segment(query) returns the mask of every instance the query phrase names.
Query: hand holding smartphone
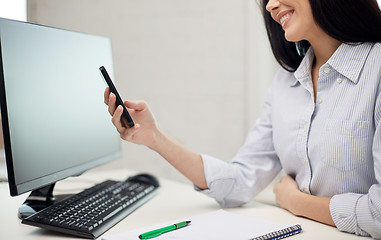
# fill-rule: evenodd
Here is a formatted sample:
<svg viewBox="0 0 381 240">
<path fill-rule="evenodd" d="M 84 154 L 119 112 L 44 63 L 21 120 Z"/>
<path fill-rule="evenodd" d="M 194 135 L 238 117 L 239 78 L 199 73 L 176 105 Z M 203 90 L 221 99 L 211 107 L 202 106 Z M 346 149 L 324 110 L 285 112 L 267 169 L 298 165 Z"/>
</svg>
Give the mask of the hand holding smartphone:
<svg viewBox="0 0 381 240">
<path fill-rule="evenodd" d="M 116 97 L 116 104 L 117 106 L 120 105 L 123 107 L 123 111 L 122 118 L 123 116 L 126 120 L 129 127 L 133 127 L 134 125 L 134 123 L 126 107 L 125 106 L 123 101 L 117 91 L 115 86 L 111 80 L 111 79 L 104 66 L 101 66 L 99 69 L 105 81 L 109 87 L 112 93 L 114 93 Z"/>
</svg>

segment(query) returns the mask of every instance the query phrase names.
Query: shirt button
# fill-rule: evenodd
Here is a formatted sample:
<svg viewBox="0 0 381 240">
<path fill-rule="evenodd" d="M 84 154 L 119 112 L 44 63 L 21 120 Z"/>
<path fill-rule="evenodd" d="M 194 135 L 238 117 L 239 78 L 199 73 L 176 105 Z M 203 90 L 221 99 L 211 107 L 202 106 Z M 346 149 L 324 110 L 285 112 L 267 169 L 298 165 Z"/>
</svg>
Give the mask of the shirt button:
<svg viewBox="0 0 381 240">
<path fill-rule="evenodd" d="M 338 83 L 342 83 L 342 79 L 340 78 L 338 78 L 337 81 Z"/>
<path fill-rule="evenodd" d="M 317 102 L 318 104 L 322 104 L 323 100 L 320 98 L 318 98 Z"/>
<path fill-rule="evenodd" d="M 324 67 L 324 71 L 327 75 L 330 71 L 330 68 L 326 67 L 325 69 Z"/>
<path fill-rule="evenodd" d="M 307 123 L 306 126 L 305 124 L 303 128 L 305 132 L 306 130 L 307 132 L 308 127 Z"/>
</svg>

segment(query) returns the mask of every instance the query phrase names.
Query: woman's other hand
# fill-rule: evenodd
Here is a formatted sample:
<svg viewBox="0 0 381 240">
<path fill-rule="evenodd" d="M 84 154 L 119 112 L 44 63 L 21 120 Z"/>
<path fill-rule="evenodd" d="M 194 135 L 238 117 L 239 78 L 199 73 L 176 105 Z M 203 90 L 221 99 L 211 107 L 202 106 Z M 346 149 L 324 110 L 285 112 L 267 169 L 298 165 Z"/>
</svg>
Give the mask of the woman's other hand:
<svg viewBox="0 0 381 240">
<path fill-rule="evenodd" d="M 301 192 L 296 182 L 291 176 L 286 176 L 281 179 L 279 183 L 275 184 L 273 190 L 276 197 L 276 202 L 283 208 L 289 211 L 297 216 L 301 216 L 305 217 L 333 226 L 335 226 L 330 212 L 329 205 L 331 198 L 315 196 L 305 192 Z"/>
<path fill-rule="evenodd" d="M 276 203 L 280 205 L 280 207 L 281 207 L 295 214 L 293 207 L 294 197 L 299 194 L 301 193 L 299 189 L 297 184 L 293 178 L 289 176 L 284 176 L 286 177 L 281 178 L 280 182 L 274 185 L 273 191 L 276 197 Z"/>
</svg>

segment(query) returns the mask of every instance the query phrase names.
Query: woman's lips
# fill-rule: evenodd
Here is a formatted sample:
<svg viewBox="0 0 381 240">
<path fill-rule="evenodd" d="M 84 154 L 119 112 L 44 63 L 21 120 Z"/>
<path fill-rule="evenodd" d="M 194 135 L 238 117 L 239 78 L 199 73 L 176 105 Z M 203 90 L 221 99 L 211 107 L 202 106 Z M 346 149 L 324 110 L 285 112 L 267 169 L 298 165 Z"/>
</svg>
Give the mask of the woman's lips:
<svg viewBox="0 0 381 240">
<path fill-rule="evenodd" d="M 280 12 L 279 12 L 277 16 L 278 21 L 282 26 L 283 28 L 286 25 L 291 18 L 293 14 L 294 11 L 292 10 L 285 10 Z"/>
</svg>

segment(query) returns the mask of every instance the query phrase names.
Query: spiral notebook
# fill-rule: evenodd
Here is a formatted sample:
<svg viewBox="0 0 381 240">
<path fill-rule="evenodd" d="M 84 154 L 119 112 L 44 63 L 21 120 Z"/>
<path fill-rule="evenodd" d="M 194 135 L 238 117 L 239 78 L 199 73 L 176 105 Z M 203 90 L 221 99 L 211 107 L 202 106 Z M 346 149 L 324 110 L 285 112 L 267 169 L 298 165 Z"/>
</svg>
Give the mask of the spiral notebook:
<svg viewBox="0 0 381 240">
<path fill-rule="evenodd" d="M 255 218 L 246 217 L 223 210 L 219 210 L 213 212 L 201 215 L 188 217 L 183 219 L 177 219 L 172 221 L 138 229 L 123 233 L 107 236 L 107 234 L 101 239 L 106 240 L 119 240 L 134 239 L 139 240 L 138 236 L 145 232 L 157 229 L 183 221 L 191 221 L 190 225 L 186 227 L 166 233 L 158 237 L 153 238 L 153 240 L 160 240 L 169 239 L 174 240 L 178 239 L 185 240 L 192 240 L 197 239 L 201 240 L 206 239 L 233 240 L 272 240 L 285 238 L 298 233 L 302 232 L 301 226 L 297 224 L 281 224 L 267 221 Z"/>
<path fill-rule="evenodd" d="M 297 224 L 294 225 L 280 230 L 279 230 L 271 232 L 267 234 L 249 239 L 250 240 L 273 240 L 282 239 L 296 234 L 301 232 L 302 230 L 301 225 Z"/>
</svg>

